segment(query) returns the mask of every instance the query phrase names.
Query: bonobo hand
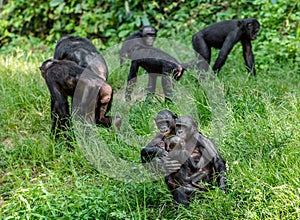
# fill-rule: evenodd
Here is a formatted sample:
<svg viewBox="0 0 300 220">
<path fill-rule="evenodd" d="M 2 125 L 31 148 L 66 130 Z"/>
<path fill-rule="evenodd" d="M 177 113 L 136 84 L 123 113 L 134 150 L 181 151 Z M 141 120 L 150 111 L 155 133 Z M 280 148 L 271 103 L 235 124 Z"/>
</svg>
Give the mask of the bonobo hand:
<svg viewBox="0 0 300 220">
<path fill-rule="evenodd" d="M 169 157 L 164 157 L 162 158 L 163 168 L 164 170 L 166 175 L 170 174 L 171 173 L 175 172 L 180 169 L 180 168 L 182 164 L 177 160 L 175 160 Z"/>
</svg>

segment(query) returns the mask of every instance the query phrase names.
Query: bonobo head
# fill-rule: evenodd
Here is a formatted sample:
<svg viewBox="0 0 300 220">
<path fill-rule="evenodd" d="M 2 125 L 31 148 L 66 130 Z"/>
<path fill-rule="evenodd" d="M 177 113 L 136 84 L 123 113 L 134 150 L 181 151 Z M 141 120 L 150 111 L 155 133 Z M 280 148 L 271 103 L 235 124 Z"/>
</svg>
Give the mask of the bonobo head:
<svg viewBox="0 0 300 220">
<path fill-rule="evenodd" d="M 153 46 L 154 42 L 156 38 L 156 35 L 157 31 L 154 27 L 150 26 L 144 26 L 140 28 L 140 34 L 142 37 L 145 45 L 149 46 Z"/>
<path fill-rule="evenodd" d="M 40 67 L 39 68 L 41 72 L 42 77 L 45 78 L 46 71 L 54 61 L 53 59 L 49 59 L 45 61 L 44 61 Z"/>
<path fill-rule="evenodd" d="M 181 138 L 186 141 L 187 140 L 191 137 L 198 132 L 198 123 L 189 116 L 182 116 L 176 120 L 176 126 L 175 130 L 176 132 L 176 136 L 180 137 Z"/>
<path fill-rule="evenodd" d="M 256 20 L 258 19 L 253 18 L 249 18 L 247 19 L 243 19 L 243 24 L 246 37 L 250 39 L 251 40 L 255 40 L 257 36 L 257 34 L 260 29 L 260 25 L 258 21 Z"/>
<path fill-rule="evenodd" d="M 175 124 L 176 120 L 178 117 L 177 115 L 168 110 L 161 110 L 156 117 L 155 120 L 157 127 L 159 130 L 163 135 L 167 135 L 172 133 L 175 134 Z"/>
</svg>

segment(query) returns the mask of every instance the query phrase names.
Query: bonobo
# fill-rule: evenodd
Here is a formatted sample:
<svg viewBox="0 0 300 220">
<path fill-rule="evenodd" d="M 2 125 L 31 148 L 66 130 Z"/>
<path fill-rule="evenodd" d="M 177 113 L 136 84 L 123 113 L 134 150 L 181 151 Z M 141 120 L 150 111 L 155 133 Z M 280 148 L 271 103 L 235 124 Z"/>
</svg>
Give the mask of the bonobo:
<svg viewBox="0 0 300 220">
<path fill-rule="evenodd" d="M 213 71 L 220 71 L 226 60 L 228 55 L 232 49 L 235 44 L 240 41 L 242 45 L 243 49 L 243 54 L 246 65 L 248 70 L 254 75 L 256 75 L 254 64 L 254 56 L 252 50 L 251 40 L 255 40 L 260 27 L 260 25 L 256 18 L 250 18 L 246 19 L 237 19 L 218 22 L 207 27 L 195 34 L 192 38 L 192 42 L 194 50 L 196 51 L 200 61 L 204 58 L 204 60 L 210 65 L 211 57 L 211 48 L 221 49 L 213 67 Z"/>
<path fill-rule="evenodd" d="M 89 68 L 93 72 L 97 74 L 105 80 L 107 80 L 108 74 L 108 69 L 105 61 L 101 54 L 97 50 L 93 43 L 89 39 L 76 36 L 65 36 L 60 38 L 57 43 L 55 49 L 54 55 L 54 59 L 63 60 L 69 60 L 73 61 L 79 65 L 84 68 Z"/>
<path fill-rule="evenodd" d="M 224 175 L 226 171 L 226 167 L 224 159 L 219 154 L 213 142 L 198 131 L 198 123 L 188 116 L 182 116 L 176 120 L 176 128 L 175 128 L 177 140 L 171 139 L 171 142 L 177 144 L 177 150 L 182 150 L 181 159 L 178 159 L 170 154 L 175 150 L 170 151 L 169 156 L 173 159 L 178 160 L 181 162 L 185 161 L 179 170 L 176 172 L 166 176 L 165 179 L 167 185 L 172 194 L 175 201 L 179 204 L 187 205 L 194 196 L 194 192 L 198 190 L 202 191 L 206 190 L 202 183 L 211 183 L 215 175 L 218 184 L 222 191 L 226 192 L 226 181 Z"/>
<path fill-rule="evenodd" d="M 157 134 L 150 142 L 146 147 L 141 150 L 141 159 L 144 166 L 150 170 L 158 171 L 164 174 L 168 174 L 176 171 L 180 168 L 181 164 L 175 160 L 171 160 L 168 156 L 169 147 L 170 143 L 169 139 L 175 135 L 175 126 L 177 115 L 168 110 L 161 110 L 158 114 L 155 119 L 156 124 L 159 131 Z"/>
<path fill-rule="evenodd" d="M 176 80 L 179 80 L 185 70 L 181 64 L 174 58 L 168 54 L 161 50 L 157 48 L 140 45 L 135 45 L 131 57 L 132 61 L 131 62 L 130 72 L 127 81 L 127 85 L 125 95 L 126 101 L 131 100 L 131 95 L 132 91 L 137 79 L 137 75 L 139 67 L 143 67 L 149 75 L 148 90 L 148 94 L 154 94 L 156 87 L 156 83 L 151 80 L 156 80 L 156 77 L 152 76 L 162 75 L 162 85 L 166 101 L 167 100 L 171 100 L 173 96 L 173 84 L 171 76 Z"/>
<path fill-rule="evenodd" d="M 170 148 L 169 157 L 178 161 L 182 164 L 181 168 L 177 171 L 172 173 L 166 177 L 167 183 L 171 183 L 175 184 L 172 187 L 174 188 L 176 184 L 179 186 L 185 186 L 186 190 L 188 185 L 191 189 L 196 189 L 205 190 L 204 186 L 197 183 L 205 178 L 205 173 L 199 172 L 199 168 L 197 165 L 201 158 L 201 153 L 197 151 L 193 152 L 192 157 L 185 147 L 185 141 L 176 135 L 170 139 Z"/>
<path fill-rule="evenodd" d="M 131 55 L 133 47 L 137 44 L 141 44 L 147 46 L 153 46 L 155 39 L 156 39 L 157 31 L 155 28 L 149 25 L 141 27 L 139 31 L 134 33 L 130 35 L 123 41 L 120 51 L 120 64 L 122 64 L 126 58 L 129 59 L 131 59 Z"/>
<path fill-rule="evenodd" d="M 51 116 L 52 124 L 51 133 L 57 138 L 59 135 L 60 131 L 66 130 L 69 125 L 69 117 L 70 115 L 69 110 L 68 97 L 72 97 L 72 103 L 74 95 L 75 89 L 80 93 L 77 98 L 80 105 L 84 107 L 81 111 L 87 122 L 99 124 L 106 126 L 106 127 L 111 126 L 112 118 L 105 115 L 108 109 L 112 93 L 112 88 L 105 80 L 98 75 L 78 65 L 74 61 L 49 59 L 49 60 L 44 61 L 40 69 L 42 75 L 45 80 L 51 96 Z"/>
</svg>

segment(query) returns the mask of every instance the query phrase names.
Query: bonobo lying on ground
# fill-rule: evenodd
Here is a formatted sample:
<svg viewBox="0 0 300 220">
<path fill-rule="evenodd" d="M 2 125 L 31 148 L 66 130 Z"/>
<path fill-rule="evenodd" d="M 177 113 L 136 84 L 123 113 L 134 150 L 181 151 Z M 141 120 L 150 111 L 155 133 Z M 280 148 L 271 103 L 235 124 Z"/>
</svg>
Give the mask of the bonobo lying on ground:
<svg viewBox="0 0 300 220">
<path fill-rule="evenodd" d="M 254 56 L 252 52 L 252 48 L 251 41 L 256 39 L 260 26 L 259 22 L 254 18 L 250 18 L 246 19 L 239 19 L 229 20 L 218 22 L 207 27 L 195 34 L 192 38 L 192 42 L 194 50 L 196 51 L 200 61 L 201 62 L 203 58 L 205 62 L 210 63 L 211 59 L 211 48 L 221 49 L 212 69 L 215 71 L 220 71 L 226 60 L 228 55 L 234 46 L 237 42 L 241 42 L 243 49 L 243 54 L 246 64 L 248 70 L 254 75 L 256 74 L 254 63 Z"/>
</svg>

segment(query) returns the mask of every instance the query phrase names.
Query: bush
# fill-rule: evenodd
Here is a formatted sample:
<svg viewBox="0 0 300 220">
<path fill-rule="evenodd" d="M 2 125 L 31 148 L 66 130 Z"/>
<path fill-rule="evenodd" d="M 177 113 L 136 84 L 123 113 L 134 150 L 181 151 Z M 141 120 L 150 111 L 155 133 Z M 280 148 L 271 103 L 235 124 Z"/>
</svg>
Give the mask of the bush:
<svg viewBox="0 0 300 220">
<path fill-rule="evenodd" d="M 272 62 L 282 60 L 293 59 L 298 62 L 297 51 L 300 34 L 300 29 L 298 19 L 300 17 L 299 2 L 294 0 L 282 1 L 270 0 L 272 1 L 257 0 L 249 2 L 248 0 L 230 1 L 210 1 L 206 0 L 196 1 L 162 1 L 158 3 L 154 1 L 145 1 L 129 0 L 124 2 L 111 0 L 103 1 L 91 1 L 87 0 L 81 1 L 74 0 L 30 1 L 20 0 L 22 1 L 5 1 L 1 10 L 0 33 L 0 46 L 6 45 L 20 36 L 39 38 L 47 44 L 51 44 L 62 36 L 68 34 L 72 34 L 99 40 L 97 44 L 100 49 L 104 49 L 119 42 L 141 26 L 151 24 L 159 29 L 159 37 L 169 37 L 181 39 L 190 39 L 192 34 L 205 26 L 217 21 L 236 18 L 254 17 L 258 18 L 262 26 L 256 46 L 260 58 L 258 64 L 262 65 L 271 58 Z"/>
</svg>

